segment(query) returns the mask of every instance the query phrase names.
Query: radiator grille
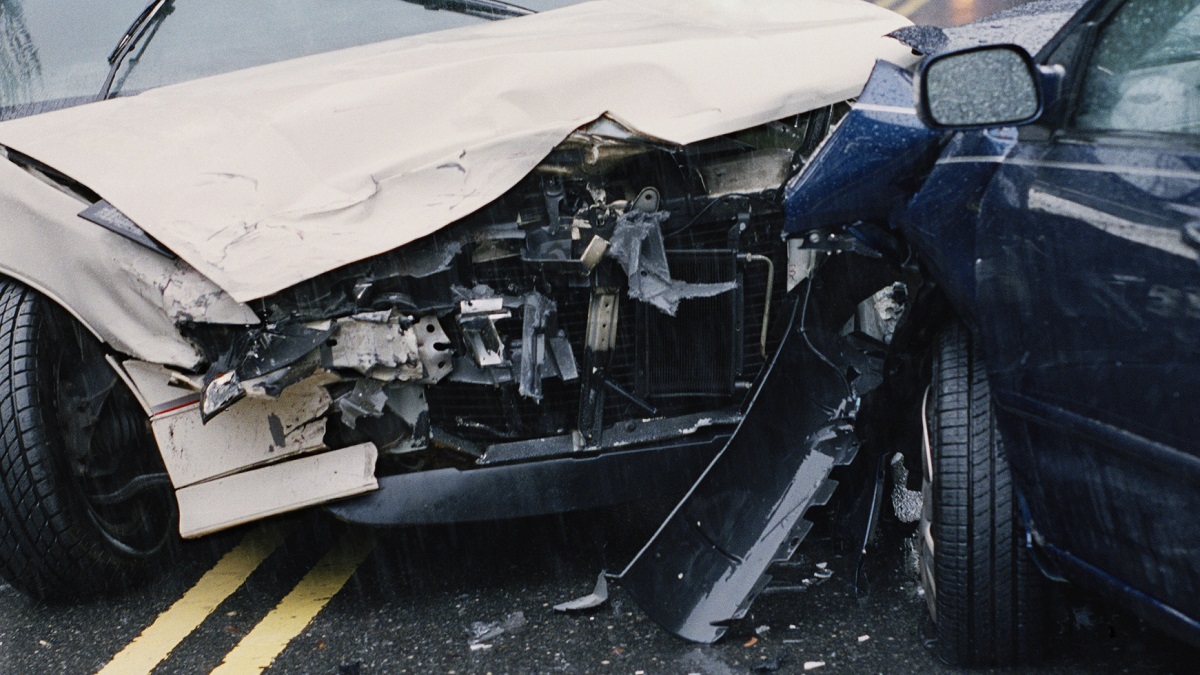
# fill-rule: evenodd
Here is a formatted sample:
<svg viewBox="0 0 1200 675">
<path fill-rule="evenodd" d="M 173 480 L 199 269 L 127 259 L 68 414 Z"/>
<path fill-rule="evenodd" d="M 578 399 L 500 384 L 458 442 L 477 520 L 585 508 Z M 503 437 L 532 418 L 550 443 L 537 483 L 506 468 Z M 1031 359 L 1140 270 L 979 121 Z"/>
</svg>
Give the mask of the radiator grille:
<svg viewBox="0 0 1200 675">
<path fill-rule="evenodd" d="M 677 320 L 622 294 L 616 343 L 607 374 L 619 386 L 651 401 L 662 414 L 686 414 L 736 404 L 745 391 L 734 383 L 754 379 L 764 364 L 759 344 L 766 289 L 767 266 L 737 260 L 728 246 L 729 223 L 709 223 L 670 240 L 669 244 L 708 249 L 672 251 L 668 256 L 673 276 L 686 281 L 711 283 L 739 278 L 739 290 L 717 296 L 682 301 Z M 553 377 L 543 382 L 544 398 L 540 404 L 519 395 L 515 384 L 498 387 L 444 381 L 428 389 L 431 422 L 473 440 L 488 441 L 533 438 L 567 432 L 578 427 L 579 382 L 566 383 Z M 535 289 L 556 299 L 559 323 L 582 365 L 590 289 L 554 287 L 549 276 L 515 257 L 472 265 L 473 284 L 485 284 L 500 294 L 520 295 Z M 770 227 L 754 239 L 741 241 L 739 254 L 750 252 L 772 256 L 776 266 L 770 325 L 777 328 L 782 319 L 785 265 L 777 227 Z M 644 411 L 618 395 L 610 393 L 605 398 L 605 424 L 646 416 Z M 507 341 L 521 338 L 521 314 L 514 311 L 514 318 L 498 322 L 498 328 Z M 780 331 L 772 329 L 767 353 L 776 348 Z M 443 321 L 444 328 L 456 339 L 453 321 Z"/>
</svg>

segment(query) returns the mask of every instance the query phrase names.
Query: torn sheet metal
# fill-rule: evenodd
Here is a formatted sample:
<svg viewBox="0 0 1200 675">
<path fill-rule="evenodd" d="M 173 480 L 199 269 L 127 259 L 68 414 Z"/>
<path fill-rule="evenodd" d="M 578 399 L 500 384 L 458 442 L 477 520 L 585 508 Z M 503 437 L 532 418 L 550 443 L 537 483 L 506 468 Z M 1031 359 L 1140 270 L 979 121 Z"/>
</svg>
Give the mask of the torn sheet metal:
<svg viewBox="0 0 1200 675">
<path fill-rule="evenodd" d="M 324 414 L 333 402 L 324 385 L 328 382 L 328 374 L 318 374 L 285 390 L 278 399 L 244 398 L 206 424 L 201 421 L 198 394 L 168 386 L 171 371 L 151 364 L 125 362 L 125 370 L 152 411 L 151 426 L 173 484 L 178 488 L 291 456 L 323 449 L 326 421 Z"/>
<path fill-rule="evenodd" d="M 183 538 L 192 538 L 263 518 L 342 498 L 377 490 L 378 484 L 374 474 L 377 452 L 373 444 L 365 443 L 311 456 L 303 457 L 183 488 L 177 491 L 180 533 Z"/>
<path fill-rule="evenodd" d="M 384 389 L 387 396 L 386 408 L 408 426 L 409 434 L 393 446 L 381 449 L 388 454 L 395 455 L 423 450 L 428 447 L 432 430 L 429 417 L 429 407 L 423 385 L 409 383 L 403 384 L 393 383 Z"/>
<path fill-rule="evenodd" d="M 329 321 L 315 324 L 287 324 L 273 325 L 269 329 L 251 332 L 245 342 L 239 342 L 210 367 L 204 378 L 200 396 L 200 411 L 202 420 L 206 423 L 244 397 L 277 398 L 284 389 L 316 373 L 322 362 L 320 349 L 330 338 L 336 329 Z"/>
<path fill-rule="evenodd" d="M 386 311 L 358 315 L 338 320 L 331 344 L 331 367 L 351 369 L 380 381 L 401 380 L 406 382 L 425 378 L 425 370 L 419 350 L 417 331 L 411 327 L 403 328 L 394 312 Z"/>
<path fill-rule="evenodd" d="M 606 115 L 644 136 L 685 145 L 856 96 L 877 57 L 910 63 L 910 50 L 883 35 L 909 22 L 895 13 L 857 0 L 763 0 L 750 4 L 711 0 L 599 0 L 528 17 L 420 35 L 253 68 L 0 124 L 0 144 L 20 150 L 88 186 L 238 301 L 257 299 L 348 263 L 385 252 L 429 234 L 495 200 L 527 174 L 574 130 Z M 0 180 L 0 190 L 12 199 L 26 189 Z M 801 76 L 780 64 L 807 64 Z"/>
<path fill-rule="evenodd" d="M 519 394 L 539 402 L 542 398 L 543 365 L 549 355 L 546 333 L 549 321 L 556 315 L 555 301 L 535 291 L 524 298 L 522 338 L 519 367 Z M 569 353 L 571 346 L 563 340 Z"/>
<path fill-rule="evenodd" d="M 618 218 L 606 255 L 616 260 L 628 277 L 628 293 L 631 298 L 650 304 L 666 314 L 674 317 L 682 299 L 710 297 L 735 290 L 737 282 L 713 283 L 691 283 L 671 278 L 666 255 L 661 225 L 670 215 L 666 212 L 648 213 L 638 209 L 633 209 Z"/>
<path fill-rule="evenodd" d="M 557 302 L 537 291 L 514 297 L 496 295 L 489 287 L 480 285 L 472 289 L 458 288 L 454 291 L 460 297 L 469 298 L 460 301 L 457 322 L 469 354 L 457 358 L 449 369 L 450 380 L 467 383 L 497 385 L 517 381 L 520 396 L 540 402 L 543 397 L 542 381 L 555 376 L 569 383 L 579 378 L 579 366 L 565 332 L 557 327 Z M 508 340 L 501 336 L 496 321 L 512 319 L 514 310 L 520 308 L 521 338 Z"/>
<path fill-rule="evenodd" d="M 206 383 L 201 393 L 200 404 L 201 419 L 204 424 L 218 414 L 234 404 L 245 396 L 241 381 L 236 371 L 228 371 L 217 375 Z"/>
<path fill-rule="evenodd" d="M 458 320 L 459 327 L 465 343 L 476 365 L 481 368 L 504 365 L 507 361 L 505 346 L 494 322 L 512 317 L 511 310 L 505 308 L 503 298 L 495 296 L 460 301 Z"/>
<path fill-rule="evenodd" d="M 436 316 L 423 316 L 413 325 L 416 332 L 419 357 L 424 369 L 423 383 L 435 384 L 450 374 L 453 368 L 452 361 L 453 352 L 450 340 Z"/>
<path fill-rule="evenodd" d="M 448 375 L 453 368 L 450 342 L 435 316 L 426 316 L 414 322 L 412 318 L 388 310 L 358 314 L 332 321 L 276 324 L 255 333 L 248 342 L 236 344 L 205 376 L 201 396 L 201 415 L 206 423 L 243 397 L 276 398 L 287 388 L 320 371 L 328 383 L 342 378 L 332 372 L 354 371 L 380 384 L 371 395 L 364 394 L 364 383 L 359 384 L 354 394 L 344 397 L 344 420 L 353 428 L 355 419 L 364 414 L 375 416 L 382 407 L 382 382 L 410 382 L 435 383 Z M 379 405 L 367 404 L 373 398 Z"/>
</svg>

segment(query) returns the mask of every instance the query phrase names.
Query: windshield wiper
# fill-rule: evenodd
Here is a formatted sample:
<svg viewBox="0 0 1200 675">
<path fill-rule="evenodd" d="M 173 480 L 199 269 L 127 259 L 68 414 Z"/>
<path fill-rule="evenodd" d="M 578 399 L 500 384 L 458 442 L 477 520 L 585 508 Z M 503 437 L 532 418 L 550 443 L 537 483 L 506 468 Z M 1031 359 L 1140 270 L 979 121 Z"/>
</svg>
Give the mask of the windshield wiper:
<svg viewBox="0 0 1200 675">
<path fill-rule="evenodd" d="M 117 74 L 127 56 L 135 47 L 150 26 L 159 23 L 169 12 L 174 0 L 151 0 L 125 32 L 107 58 L 110 68 L 97 100 L 103 100 L 109 97 Z M 529 15 L 537 12 L 502 0 L 403 0 L 415 4 L 420 5 L 430 10 L 446 10 L 485 19 L 494 20 Z"/>
<path fill-rule="evenodd" d="M 430 10 L 447 10 L 480 18 L 492 20 L 529 15 L 535 13 L 534 11 L 520 6 L 499 0 L 403 0 L 415 4 L 420 5 Z"/>
<path fill-rule="evenodd" d="M 172 4 L 172 0 L 151 0 L 125 32 L 107 58 L 110 68 L 97 100 L 103 100 L 108 98 L 116 75 L 126 57 L 135 46 L 147 27 L 154 23 L 163 16 L 163 10 Z"/>
</svg>

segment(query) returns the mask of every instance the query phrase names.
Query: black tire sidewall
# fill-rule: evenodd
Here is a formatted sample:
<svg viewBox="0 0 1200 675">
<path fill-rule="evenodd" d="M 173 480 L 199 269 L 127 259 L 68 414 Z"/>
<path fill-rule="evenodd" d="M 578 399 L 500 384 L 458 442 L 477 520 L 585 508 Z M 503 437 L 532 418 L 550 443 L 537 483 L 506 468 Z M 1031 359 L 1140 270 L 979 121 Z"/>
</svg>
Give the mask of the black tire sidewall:
<svg viewBox="0 0 1200 675">
<path fill-rule="evenodd" d="M 937 625 L 937 653 L 944 661 L 961 666 L 1012 665 L 1036 660 L 1044 645 L 1046 605 L 1044 581 L 1036 571 L 1024 543 L 1025 531 L 1003 441 L 1000 437 L 986 371 L 966 327 L 957 323 L 942 330 L 934 352 L 928 420 L 933 467 L 932 500 L 932 535 L 935 551 L 933 568 Z"/>
<path fill-rule="evenodd" d="M 50 602 L 88 596 L 128 587 L 142 580 L 162 563 L 162 556 L 130 557 L 109 543 L 99 528 L 71 470 L 57 409 L 57 350 L 62 350 L 61 340 L 95 340 L 91 335 L 71 325 L 74 319 L 36 292 L 12 281 L 0 281 L 0 342 L 7 359 L 0 360 L 0 422 L 5 423 L 0 440 L 0 472 L 4 481 L 0 488 L 0 524 L 10 531 L 0 542 L 0 572 L 15 587 L 36 598 Z"/>
</svg>

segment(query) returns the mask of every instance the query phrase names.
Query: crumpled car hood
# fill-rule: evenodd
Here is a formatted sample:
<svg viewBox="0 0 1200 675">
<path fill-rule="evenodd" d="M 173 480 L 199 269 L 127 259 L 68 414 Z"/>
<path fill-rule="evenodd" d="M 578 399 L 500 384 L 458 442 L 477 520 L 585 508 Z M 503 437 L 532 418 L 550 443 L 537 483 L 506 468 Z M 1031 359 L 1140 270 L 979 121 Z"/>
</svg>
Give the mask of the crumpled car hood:
<svg viewBox="0 0 1200 675">
<path fill-rule="evenodd" d="M 605 115 L 640 134 L 683 145 L 856 96 L 877 57 L 907 63 L 910 50 L 882 35 L 908 23 L 903 17 L 859 0 L 762 0 L 752 3 L 723 0 L 599 0 L 543 14 L 396 40 L 264 66 L 0 124 L 0 143 L 45 163 L 88 186 L 240 302 L 260 298 L 337 267 L 396 248 L 432 232 L 489 203 L 513 186 L 574 130 Z"/>
</svg>

